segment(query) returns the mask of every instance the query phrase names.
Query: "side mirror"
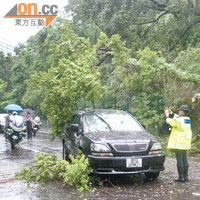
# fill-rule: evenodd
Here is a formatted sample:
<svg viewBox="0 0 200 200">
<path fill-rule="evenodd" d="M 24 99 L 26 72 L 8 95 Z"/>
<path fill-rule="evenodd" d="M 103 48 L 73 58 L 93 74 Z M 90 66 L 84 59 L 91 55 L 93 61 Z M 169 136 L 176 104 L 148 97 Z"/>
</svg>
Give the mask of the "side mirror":
<svg viewBox="0 0 200 200">
<path fill-rule="evenodd" d="M 66 125 L 65 123 L 64 130 L 65 131 L 67 132 L 69 128 L 68 122 Z"/>
<path fill-rule="evenodd" d="M 79 130 L 79 125 L 77 124 L 71 124 L 69 128 L 70 128 L 70 130 L 74 132 L 78 132 Z"/>
</svg>

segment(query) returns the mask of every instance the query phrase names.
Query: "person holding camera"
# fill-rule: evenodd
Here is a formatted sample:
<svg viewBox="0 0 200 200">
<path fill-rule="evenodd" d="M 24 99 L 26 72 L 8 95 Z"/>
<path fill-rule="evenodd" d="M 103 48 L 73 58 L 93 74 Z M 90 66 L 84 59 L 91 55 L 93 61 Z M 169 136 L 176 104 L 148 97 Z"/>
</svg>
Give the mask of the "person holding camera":
<svg viewBox="0 0 200 200">
<path fill-rule="evenodd" d="M 171 131 L 168 143 L 168 149 L 172 150 L 175 152 L 177 163 L 177 168 L 179 177 L 175 181 L 179 182 L 183 182 L 188 181 L 188 172 L 189 166 L 187 156 L 187 150 L 191 148 L 192 133 L 191 128 L 191 121 L 189 117 L 187 115 L 189 110 L 187 105 L 181 105 L 178 109 L 178 115 L 173 113 L 171 109 L 169 109 L 165 110 L 166 119 L 166 123 L 171 126 Z"/>
</svg>

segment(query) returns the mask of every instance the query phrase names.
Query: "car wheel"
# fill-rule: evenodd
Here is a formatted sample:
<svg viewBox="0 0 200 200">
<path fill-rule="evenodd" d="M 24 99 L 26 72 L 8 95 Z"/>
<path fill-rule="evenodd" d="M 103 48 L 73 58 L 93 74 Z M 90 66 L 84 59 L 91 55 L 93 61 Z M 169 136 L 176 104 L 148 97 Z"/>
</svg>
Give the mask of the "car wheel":
<svg viewBox="0 0 200 200">
<path fill-rule="evenodd" d="M 69 162 L 71 162 L 69 155 L 69 153 L 68 153 L 64 144 L 64 140 L 63 142 L 63 149 L 62 156 L 63 154 L 63 159 Z"/>
<path fill-rule="evenodd" d="M 161 172 L 158 172 L 154 173 L 145 173 L 147 179 L 152 179 L 153 180 L 157 179 L 160 173 Z"/>
</svg>

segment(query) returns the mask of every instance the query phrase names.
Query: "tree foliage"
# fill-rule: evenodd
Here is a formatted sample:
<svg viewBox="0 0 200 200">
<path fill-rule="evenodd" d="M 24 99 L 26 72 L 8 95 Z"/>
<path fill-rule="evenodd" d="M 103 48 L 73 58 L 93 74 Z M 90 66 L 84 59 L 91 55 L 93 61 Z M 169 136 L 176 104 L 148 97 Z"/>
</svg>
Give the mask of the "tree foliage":
<svg viewBox="0 0 200 200">
<path fill-rule="evenodd" d="M 191 46 L 197 47 L 199 42 L 197 35 L 199 35 L 200 27 L 199 25 L 200 21 L 200 9 L 198 0 L 191 1 L 181 0 L 168 0 L 170 1 L 162 0 L 159 1 L 155 0 L 143 0 L 139 1 L 125 0 L 114 0 L 92 1 L 85 0 L 79 1 L 69 0 L 66 10 L 72 13 L 74 25 L 73 26 L 75 32 L 84 37 L 88 37 L 95 42 L 100 32 L 106 33 L 109 37 L 115 34 L 119 34 L 123 40 L 128 41 L 127 46 L 136 50 L 143 49 L 147 46 L 153 50 L 160 51 L 165 54 L 165 56 L 172 52 L 173 56 L 177 56 L 176 51 L 184 50 Z M 87 34 L 88 27 L 93 27 L 93 36 Z"/>
<path fill-rule="evenodd" d="M 70 154 L 71 163 L 67 162 L 68 161 L 61 159 L 58 155 L 50 156 L 52 155 L 47 155 L 40 153 L 38 153 L 35 158 L 35 159 L 34 163 L 30 166 L 23 169 L 17 173 L 16 174 L 17 179 L 21 179 L 25 180 L 29 185 L 32 182 L 39 182 L 44 185 L 47 181 L 52 180 L 59 180 L 63 181 L 64 184 L 69 185 L 80 191 L 87 191 L 91 190 L 91 181 L 89 175 L 92 171 L 92 170 L 89 166 L 89 162 L 87 158 L 86 159 L 84 155 L 80 154 L 75 158 L 71 155 Z"/>
<path fill-rule="evenodd" d="M 29 83 L 29 91 L 33 89 L 39 89 L 41 94 L 44 94 L 44 98 L 42 102 L 42 108 L 52 125 L 52 135 L 59 135 L 62 133 L 64 124 L 70 119 L 72 115 L 76 108 L 76 104 L 83 100 L 89 101 L 93 102 L 101 96 L 99 92 L 101 88 L 99 80 L 99 74 L 97 70 L 94 65 L 96 56 L 94 51 L 89 41 L 84 38 L 78 37 L 72 32 L 74 31 L 69 30 L 68 25 L 63 27 L 63 34 L 59 40 L 58 44 L 52 46 L 50 60 L 51 58 L 51 66 L 49 67 L 48 72 L 44 72 L 36 73 L 31 77 L 31 81 Z"/>
<path fill-rule="evenodd" d="M 127 0 L 104 0 L 100 1 L 82 0 L 69 0 L 65 10 L 71 15 L 71 21 L 59 18 L 47 28 L 44 28 L 35 35 L 29 38 L 26 44 L 20 44 L 15 48 L 16 56 L 0 54 L 0 75 L 1 109 L 8 103 L 14 102 L 38 110 L 42 109 L 52 124 L 52 132 L 54 136 L 61 135 L 63 126 L 71 117 L 77 105 L 84 101 L 94 102 L 102 98 L 111 108 L 114 101 L 117 108 L 127 110 L 131 112 L 147 125 L 152 127 L 159 126 L 163 118 L 163 110 L 167 105 L 174 109 L 181 104 L 189 104 L 193 121 L 197 123 L 195 116 L 198 109 L 198 103 L 192 104 L 191 99 L 194 94 L 199 92 L 200 77 L 199 58 L 200 7 L 198 0 L 189 1 L 185 0 L 143 0 L 139 1 Z"/>
</svg>

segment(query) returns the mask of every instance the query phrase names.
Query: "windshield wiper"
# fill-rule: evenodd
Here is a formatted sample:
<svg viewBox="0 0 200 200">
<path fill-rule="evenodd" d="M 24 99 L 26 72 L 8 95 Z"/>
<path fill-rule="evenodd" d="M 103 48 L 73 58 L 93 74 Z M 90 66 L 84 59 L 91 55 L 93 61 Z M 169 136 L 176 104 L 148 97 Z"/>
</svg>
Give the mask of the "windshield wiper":
<svg viewBox="0 0 200 200">
<path fill-rule="evenodd" d="M 107 123 L 109 122 L 107 122 L 101 117 L 95 113 L 96 116 L 107 125 L 111 132 L 112 130 L 112 129 L 110 125 Z"/>
</svg>

